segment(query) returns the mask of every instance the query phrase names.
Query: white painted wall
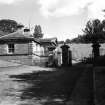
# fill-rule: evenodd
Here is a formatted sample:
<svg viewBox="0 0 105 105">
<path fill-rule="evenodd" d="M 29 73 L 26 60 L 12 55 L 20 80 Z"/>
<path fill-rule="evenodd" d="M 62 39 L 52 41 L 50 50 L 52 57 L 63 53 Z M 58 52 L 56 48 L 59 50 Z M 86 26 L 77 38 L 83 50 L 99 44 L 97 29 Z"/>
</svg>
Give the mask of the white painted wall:
<svg viewBox="0 0 105 105">
<path fill-rule="evenodd" d="M 33 42 L 32 43 L 32 52 L 35 54 L 40 55 L 38 56 L 43 55 L 44 55 L 44 47 L 37 43 Z"/>
<path fill-rule="evenodd" d="M 92 49 L 91 45 L 93 44 L 69 44 L 70 48 L 70 49 L 72 52 L 72 59 L 78 59 L 78 60 L 83 58 L 86 57 L 92 56 Z M 105 53 L 105 44 L 101 44 L 100 51 L 100 55 L 104 55 Z M 60 46 L 59 44 L 58 49 L 60 49 L 61 44 Z"/>
</svg>

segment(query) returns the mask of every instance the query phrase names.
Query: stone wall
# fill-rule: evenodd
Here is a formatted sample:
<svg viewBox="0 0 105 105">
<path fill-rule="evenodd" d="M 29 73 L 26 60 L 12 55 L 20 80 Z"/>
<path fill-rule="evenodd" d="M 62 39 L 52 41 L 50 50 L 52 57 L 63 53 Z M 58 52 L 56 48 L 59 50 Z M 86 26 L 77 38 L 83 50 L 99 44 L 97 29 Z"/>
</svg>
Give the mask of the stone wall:
<svg viewBox="0 0 105 105">
<path fill-rule="evenodd" d="M 27 44 L 15 44 L 15 54 L 27 54 L 31 53 L 31 51 L 29 43 L 25 43 Z"/>
<path fill-rule="evenodd" d="M 72 59 L 74 60 L 78 60 L 79 59 L 80 60 L 84 58 L 85 57 L 91 57 L 92 55 L 92 46 L 91 48 L 92 44 L 68 44 L 70 47 L 71 52 L 72 50 Z M 105 55 L 105 43 L 103 43 L 102 45 L 101 43 L 100 51 L 100 55 Z M 62 50 L 59 48 L 63 45 L 61 43 L 57 48 L 57 50 Z"/>
<path fill-rule="evenodd" d="M 0 47 L 0 55 L 7 54 L 7 44 L 1 44 Z"/>
<path fill-rule="evenodd" d="M 14 54 L 29 54 L 29 52 L 31 52 L 30 46 L 29 43 L 24 43 L 26 44 L 14 44 L 15 47 Z M 0 44 L 0 55 L 3 55 L 8 54 L 8 44 Z"/>
<path fill-rule="evenodd" d="M 7 56 L 0 56 L 0 60 L 4 60 L 17 63 L 29 65 L 33 65 L 32 62 L 32 56 L 31 55 L 27 56 L 23 55 L 14 55 L 16 56 L 12 55 L 13 56 L 9 55 Z"/>
<path fill-rule="evenodd" d="M 44 53 L 44 47 L 39 44 L 32 42 L 32 53 L 40 56 L 46 55 Z"/>
<path fill-rule="evenodd" d="M 4 56 L 0 56 L 0 60 L 3 60 L 17 63 L 22 64 L 28 65 L 39 66 L 46 66 L 46 65 L 48 61 L 48 57 L 42 57 L 35 55 L 8 55 Z"/>
<path fill-rule="evenodd" d="M 40 47 L 40 44 L 37 44 L 32 41 L 33 42 L 27 43 L 23 43 L 25 44 L 20 43 L 16 43 L 14 44 L 15 46 L 15 50 L 14 54 L 8 54 L 8 44 L 4 44 L 0 45 L 0 59 L 3 60 L 15 62 L 23 64 L 32 65 L 36 65 L 45 66 L 48 61 L 48 57 L 43 56 L 44 54 L 44 49 L 41 45 Z"/>
<path fill-rule="evenodd" d="M 48 57 L 40 56 L 36 55 L 32 55 L 32 59 L 33 65 L 43 66 L 47 66 L 46 65 L 48 61 Z"/>
</svg>

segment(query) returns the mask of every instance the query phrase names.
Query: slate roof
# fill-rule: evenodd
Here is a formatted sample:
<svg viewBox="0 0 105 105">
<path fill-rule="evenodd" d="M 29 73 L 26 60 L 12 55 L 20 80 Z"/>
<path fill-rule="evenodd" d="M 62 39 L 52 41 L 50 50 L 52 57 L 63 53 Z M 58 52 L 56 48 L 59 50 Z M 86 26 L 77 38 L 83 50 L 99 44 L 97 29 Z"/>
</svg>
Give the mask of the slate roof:
<svg viewBox="0 0 105 105">
<path fill-rule="evenodd" d="M 53 38 L 49 38 L 39 39 L 39 41 L 41 44 L 45 44 L 52 43 L 56 45 L 57 43 L 57 38 L 55 37 Z"/>
<path fill-rule="evenodd" d="M 0 37 L 0 43 L 5 43 L 14 41 L 15 42 L 20 42 L 33 41 L 40 43 L 42 45 L 46 45 L 51 47 L 52 45 L 52 47 L 57 45 L 57 38 L 53 37 L 55 38 L 50 38 L 38 39 L 33 37 L 31 33 L 29 33 L 25 34 L 23 30 L 20 30 L 13 33 L 9 33 L 11 34 L 5 35 Z"/>
<path fill-rule="evenodd" d="M 30 35 L 32 34 L 26 36 L 25 33 L 24 35 L 22 30 L 20 31 L 16 31 L 18 32 L 11 33 L 7 35 L 1 36 L 0 39 L 15 39 L 28 38 L 34 38 Z"/>
<path fill-rule="evenodd" d="M 19 30 L 19 31 L 12 33 L 11 33 L 7 35 L 1 36 L 0 39 L 0 43 L 5 43 L 14 41 L 15 42 L 25 42 L 34 41 L 39 43 L 39 41 L 35 39 L 32 35 L 33 34 L 27 33 L 29 34 L 24 34 L 24 31 L 23 30 Z"/>
</svg>

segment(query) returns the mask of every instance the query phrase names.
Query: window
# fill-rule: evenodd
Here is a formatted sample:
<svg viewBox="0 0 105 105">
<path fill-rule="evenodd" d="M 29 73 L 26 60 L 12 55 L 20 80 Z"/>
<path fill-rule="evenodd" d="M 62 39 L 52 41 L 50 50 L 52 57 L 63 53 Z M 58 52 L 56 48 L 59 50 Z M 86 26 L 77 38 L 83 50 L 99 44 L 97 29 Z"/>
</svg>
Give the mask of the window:
<svg viewBox="0 0 105 105">
<path fill-rule="evenodd" d="M 9 54 L 13 54 L 15 50 L 14 45 L 15 44 L 8 44 L 8 52 Z"/>
</svg>

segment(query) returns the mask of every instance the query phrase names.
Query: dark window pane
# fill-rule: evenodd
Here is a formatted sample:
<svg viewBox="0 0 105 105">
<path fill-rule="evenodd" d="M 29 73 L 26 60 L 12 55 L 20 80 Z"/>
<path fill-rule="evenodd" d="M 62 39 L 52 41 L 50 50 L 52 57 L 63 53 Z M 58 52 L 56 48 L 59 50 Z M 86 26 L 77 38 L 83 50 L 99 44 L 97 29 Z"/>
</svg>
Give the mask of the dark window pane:
<svg viewBox="0 0 105 105">
<path fill-rule="evenodd" d="M 8 44 L 8 52 L 10 53 L 14 53 L 14 44 Z"/>
</svg>

